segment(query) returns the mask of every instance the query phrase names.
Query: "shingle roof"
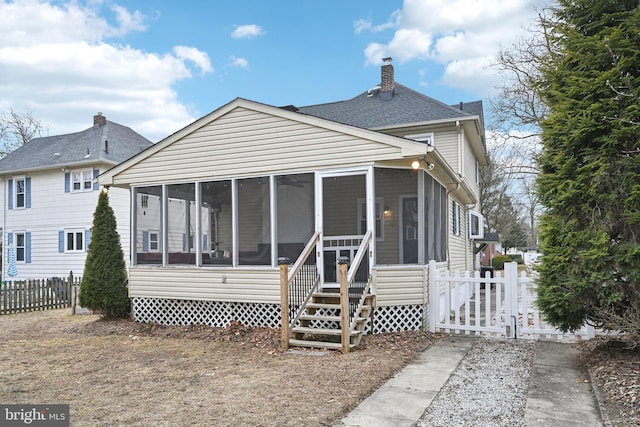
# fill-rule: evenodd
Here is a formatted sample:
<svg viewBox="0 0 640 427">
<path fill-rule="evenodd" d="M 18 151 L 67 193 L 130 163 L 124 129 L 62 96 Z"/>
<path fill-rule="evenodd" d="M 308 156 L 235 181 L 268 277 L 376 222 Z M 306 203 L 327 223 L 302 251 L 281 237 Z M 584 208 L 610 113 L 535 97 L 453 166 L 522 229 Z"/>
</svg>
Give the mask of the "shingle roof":
<svg viewBox="0 0 640 427">
<path fill-rule="evenodd" d="M 46 137 L 36 138 L 27 143 L 0 160 L 0 173 L 19 171 L 25 171 L 50 167 L 62 167 L 80 163 L 99 163 L 103 162 L 117 164 L 131 157 L 154 144 L 128 127 L 109 121 L 102 125 L 97 125 L 76 133 Z"/>
<path fill-rule="evenodd" d="M 392 97 L 388 100 L 376 89 L 371 97 L 368 91 L 348 100 L 323 104 L 300 107 L 296 110 L 301 113 L 326 119 L 341 123 L 368 129 L 375 129 L 434 121 L 463 119 L 478 115 L 476 109 L 460 109 L 443 103 L 400 84 L 396 83 Z M 475 107 L 479 105 L 481 110 L 481 101 L 463 104 Z"/>
</svg>

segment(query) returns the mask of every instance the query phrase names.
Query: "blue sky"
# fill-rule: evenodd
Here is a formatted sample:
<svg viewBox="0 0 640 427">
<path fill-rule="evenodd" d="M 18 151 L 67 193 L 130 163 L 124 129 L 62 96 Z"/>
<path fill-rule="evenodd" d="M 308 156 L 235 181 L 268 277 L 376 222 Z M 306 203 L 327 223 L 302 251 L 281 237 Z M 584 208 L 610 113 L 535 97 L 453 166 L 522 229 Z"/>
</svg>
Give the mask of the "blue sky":
<svg viewBox="0 0 640 427">
<path fill-rule="evenodd" d="M 0 0 L 0 114 L 11 108 L 19 112 L 29 111 L 46 126 L 50 135 L 81 131 L 91 125 L 93 115 L 101 111 L 108 119 L 130 127 L 155 142 L 239 96 L 272 105 L 307 105 L 348 99 L 379 83 L 381 58 L 393 56 L 396 81 L 449 104 L 491 97 L 498 77 L 491 63 L 500 46 L 507 47 L 534 20 L 536 0 L 383 0 L 268 1 L 264 0 L 208 1 L 78 0 L 74 1 Z"/>
</svg>

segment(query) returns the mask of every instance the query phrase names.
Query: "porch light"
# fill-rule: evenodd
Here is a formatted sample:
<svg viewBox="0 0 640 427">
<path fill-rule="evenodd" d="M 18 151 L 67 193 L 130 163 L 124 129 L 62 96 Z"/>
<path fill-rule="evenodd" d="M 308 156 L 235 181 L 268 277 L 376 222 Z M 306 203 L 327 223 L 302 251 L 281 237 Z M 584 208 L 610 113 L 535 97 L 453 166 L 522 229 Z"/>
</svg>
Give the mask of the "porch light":
<svg viewBox="0 0 640 427">
<path fill-rule="evenodd" d="M 420 168 L 421 163 L 424 163 L 426 169 L 430 171 L 434 169 L 435 165 L 434 164 L 429 162 L 424 158 L 421 159 L 415 160 L 411 163 L 411 165 L 412 169 L 417 170 Z"/>
<path fill-rule="evenodd" d="M 385 218 L 390 218 L 392 216 L 392 212 L 389 206 L 385 206 L 384 209 L 383 213 Z"/>
</svg>

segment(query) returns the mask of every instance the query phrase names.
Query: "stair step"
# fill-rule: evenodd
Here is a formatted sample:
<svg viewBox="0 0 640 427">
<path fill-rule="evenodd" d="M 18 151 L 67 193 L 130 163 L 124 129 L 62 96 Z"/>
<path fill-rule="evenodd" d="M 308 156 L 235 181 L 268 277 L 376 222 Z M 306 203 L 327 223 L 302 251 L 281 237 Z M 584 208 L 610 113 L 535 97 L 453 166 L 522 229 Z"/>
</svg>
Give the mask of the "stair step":
<svg viewBox="0 0 640 427">
<path fill-rule="evenodd" d="M 319 321 L 335 322 L 339 322 L 342 318 L 339 316 L 321 315 L 307 314 L 303 314 L 300 316 L 300 320 Z"/>
<path fill-rule="evenodd" d="M 305 306 L 308 308 L 318 308 L 331 309 L 335 309 L 340 310 L 341 306 L 338 302 L 338 304 L 320 303 L 310 302 Z"/>
<path fill-rule="evenodd" d="M 312 296 L 318 298 L 340 298 L 340 293 L 326 292 L 317 292 L 312 294 Z"/>
<path fill-rule="evenodd" d="M 306 347 L 326 349 L 337 350 L 343 349 L 341 343 L 336 343 L 317 341 L 304 340 L 290 339 L 289 342 L 289 346 L 300 347 Z M 350 348 L 354 348 L 356 346 L 350 345 Z"/>
<path fill-rule="evenodd" d="M 339 329 L 317 328 L 307 327 L 298 326 L 291 329 L 291 333 L 298 333 L 318 335 L 337 336 L 341 336 L 341 330 Z M 356 336 L 361 332 L 356 330 L 355 330 L 350 332 L 350 336 Z"/>
</svg>

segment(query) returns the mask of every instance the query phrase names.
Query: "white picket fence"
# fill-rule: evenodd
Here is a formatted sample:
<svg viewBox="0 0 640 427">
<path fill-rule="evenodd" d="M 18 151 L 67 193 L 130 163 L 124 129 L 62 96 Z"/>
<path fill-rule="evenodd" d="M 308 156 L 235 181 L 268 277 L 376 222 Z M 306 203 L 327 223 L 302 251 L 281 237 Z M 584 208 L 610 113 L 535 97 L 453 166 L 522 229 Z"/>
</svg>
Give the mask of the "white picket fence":
<svg viewBox="0 0 640 427">
<path fill-rule="evenodd" d="M 505 264 L 504 273 L 496 272 L 495 277 L 481 277 L 480 272 L 471 273 L 467 272 L 439 272 L 433 260 L 429 265 L 430 311 L 430 330 L 434 332 L 459 333 L 514 338 L 539 338 L 565 340 L 588 339 L 596 335 L 593 327 L 585 326 L 574 334 L 564 333 L 545 322 L 535 303 L 537 294 L 535 279 L 525 271 L 518 275 L 517 262 Z"/>
</svg>

